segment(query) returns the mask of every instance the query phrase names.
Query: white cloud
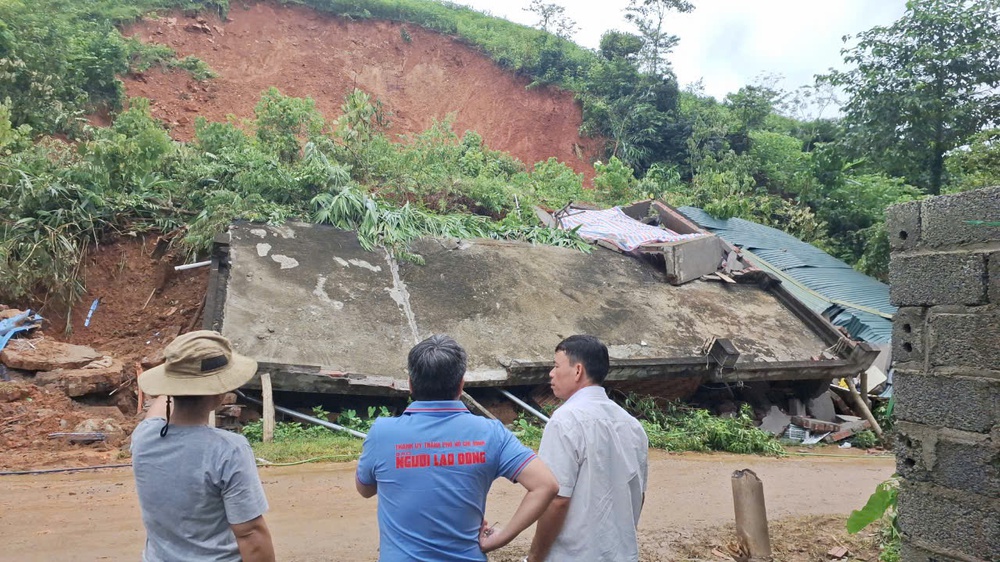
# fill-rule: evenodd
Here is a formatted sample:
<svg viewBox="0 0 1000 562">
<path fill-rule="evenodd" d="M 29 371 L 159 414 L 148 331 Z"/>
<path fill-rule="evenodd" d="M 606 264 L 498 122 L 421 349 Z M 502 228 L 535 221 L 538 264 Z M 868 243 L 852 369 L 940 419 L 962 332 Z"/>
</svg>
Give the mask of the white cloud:
<svg viewBox="0 0 1000 562">
<path fill-rule="evenodd" d="M 747 84 L 762 73 L 783 75 L 782 86 L 789 89 L 812 83 L 814 75 L 824 73 L 831 67 L 842 67 L 842 36 L 857 33 L 878 25 L 888 25 L 903 13 L 906 0 L 693 0 L 696 8 L 691 14 L 673 14 L 667 24 L 669 30 L 681 38 L 680 44 L 669 59 L 682 86 L 703 79 L 705 93 L 721 98 Z M 575 20 L 580 28 L 574 39 L 585 47 L 596 48 L 603 33 L 609 29 L 630 30 L 630 24 L 623 18 L 627 0 L 584 1 L 548 0 L 565 6 L 567 15 Z M 530 0 L 459 0 L 463 4 L 524 24 L 534 24 L 535 16 L 523 10 L 530 4 Z"/>
</svg>

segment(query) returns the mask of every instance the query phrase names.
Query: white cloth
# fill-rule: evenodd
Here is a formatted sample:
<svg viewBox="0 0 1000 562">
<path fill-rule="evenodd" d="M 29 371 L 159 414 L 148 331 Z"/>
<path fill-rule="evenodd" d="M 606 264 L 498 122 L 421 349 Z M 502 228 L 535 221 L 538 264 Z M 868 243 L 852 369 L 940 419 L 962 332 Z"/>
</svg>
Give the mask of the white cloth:
<svg viewBox="0 0 1000 562">
<path fill-rule="evenodd" d="M 637 527 L 648 477 L 648 439 L 640 423 L 608 397 L 601 386 L 588 386 L 576 392 L 553 414 L 544 431 L 538 455 L 550 468 L 559 482 L 559 496 L 571 498 L 565 523 L 551 550 L 547 560 L 551 562 L 575 561 L 618 562 L 638 560 Z"/>
<path fill-rule="evenodd" d="M 634 219 L 623 212 L 619 206 L 603 210 L 571 210 L 558 217 L 560 228 L 567 230 L 577 229 L 577 235 L 590 242 L 604 240 L 614 244 L 623 251 L 629 252 L 645 244 L 660 242 L 673 242 L 706 236 L 706 233 L 679 234 L 666 228 L 648 225 Z"/>
</svg>

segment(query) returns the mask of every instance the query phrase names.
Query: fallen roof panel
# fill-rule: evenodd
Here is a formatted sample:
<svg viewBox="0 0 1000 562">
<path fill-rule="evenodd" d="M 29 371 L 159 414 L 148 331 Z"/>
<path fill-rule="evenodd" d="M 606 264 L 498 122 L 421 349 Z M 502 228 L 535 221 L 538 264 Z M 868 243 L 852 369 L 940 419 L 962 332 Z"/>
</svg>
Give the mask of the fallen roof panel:
<svg viewBox="0 0 1000 562">
<path fill-rule="evenodd" d="M 569 249 L 491 240 L 464 241 L 424 239 L 412 244 L 411 251 L 425 258 L 424 266 L 392 259 L 385 250 L 364 251 L 354 233 L 317 225 L 291 224 L 281 226 L 235 225 L 224 242 L 229 257 L 217 273 L 221 299 L 209 308 L 213 321 L 240 351 L 258 359 L 264 367 L 285 372 L 289 387 L 303 390 L 363 393 L 362 386 L 383 386 L 396 392 L 405 389 L 407 352 L 414 343 L 434 333 L 448 333 L 469 351 L 469 385 L 490 385 L 506 380 L 511 365 L 550 363 L 554 346 L 566 335 L 591 332 L 607 343 L 616 362 L 646 360 L 664 364 L 660 371 L 700 376 L 705 369 L 696 369 L 702 346 L 712 338 L 728 338 L 741 354 L 737 365 L 752 374 L 768 363 L 783 362 L 809 368 L 808 361 L 828 347 L 828 343 L 771 291 L 754 285 L 695 281 L 679 287 L 666 284 L 663 272 L 646 261 L 601 249 L 588 254 Z M 829 368 L 843 370 L 846 366 L 830 363 Z M 545 376 L 540 366 L 533 377 Z"/>
</svg>

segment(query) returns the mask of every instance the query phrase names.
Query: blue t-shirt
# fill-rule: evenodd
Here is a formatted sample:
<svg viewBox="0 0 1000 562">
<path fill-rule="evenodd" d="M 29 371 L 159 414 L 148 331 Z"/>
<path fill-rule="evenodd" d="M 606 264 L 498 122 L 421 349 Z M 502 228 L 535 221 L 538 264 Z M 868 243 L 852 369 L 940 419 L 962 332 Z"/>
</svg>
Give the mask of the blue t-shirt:
<svg viewBox="0 0 1000 562">
<path fill-rule="evenodd" d="M 364 485 L 377 484 L 380 537 L 380 561 L 486 561 L 486 556 L 480 549 L 478 539 L 488 492 L 494 480 L 502 476 L 514 482 L 523 468 L 535 457 L 534 452 L 520 443 L 515 436 L 499 422 L 471 414 L 461 401 L 414 401 L 399 418 L 379 418 L 372 427 L 364 443 L 357 471 L 357 479 Z"/>
</svg>

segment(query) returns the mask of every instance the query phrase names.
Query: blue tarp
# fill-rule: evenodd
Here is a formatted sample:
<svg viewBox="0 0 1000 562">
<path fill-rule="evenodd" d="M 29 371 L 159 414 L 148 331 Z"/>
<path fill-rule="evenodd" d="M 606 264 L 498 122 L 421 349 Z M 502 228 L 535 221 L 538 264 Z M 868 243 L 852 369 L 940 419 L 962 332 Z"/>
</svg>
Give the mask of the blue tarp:
<svg viewBox="0 0 1000 562">
<path fill-rule="evenodd" d="M 16 316 L 2 321 L 0 321 L 0 351 L 4 348 L 10 339 L 15 335 L 38 327 L 43 319 L 38 314 L 32 315 L 31 310 L 28 310 Z"/>
</svg>

